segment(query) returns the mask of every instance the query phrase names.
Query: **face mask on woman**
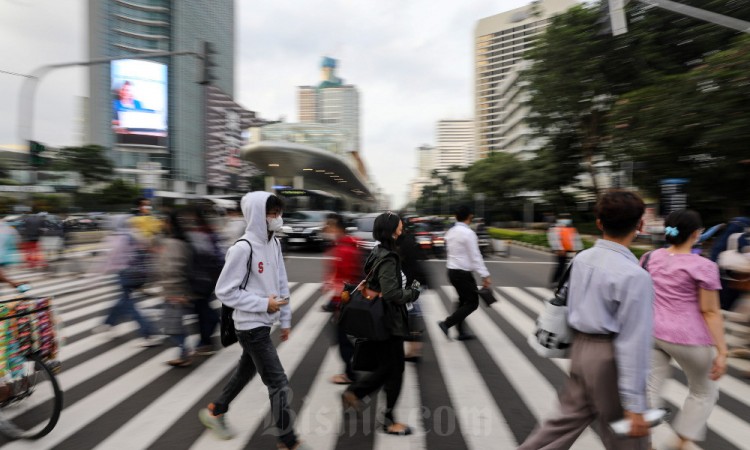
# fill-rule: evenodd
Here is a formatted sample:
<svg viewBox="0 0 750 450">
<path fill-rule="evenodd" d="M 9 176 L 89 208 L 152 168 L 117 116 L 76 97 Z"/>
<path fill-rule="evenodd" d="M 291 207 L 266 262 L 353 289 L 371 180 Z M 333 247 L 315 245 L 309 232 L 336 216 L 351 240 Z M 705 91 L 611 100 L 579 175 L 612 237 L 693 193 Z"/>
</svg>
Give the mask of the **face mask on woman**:
<svg viewBox="0 0 750 450">
<path fill-rule="evenodd" d="M 267 218 L 267 222 L 268 230 L 272 232 L 276 232 L 280 230 L 281 229 L 283 225 L 283 221 L 282 217 L 278 216 L 279 217 L 271 218 Z"/>
</svg>

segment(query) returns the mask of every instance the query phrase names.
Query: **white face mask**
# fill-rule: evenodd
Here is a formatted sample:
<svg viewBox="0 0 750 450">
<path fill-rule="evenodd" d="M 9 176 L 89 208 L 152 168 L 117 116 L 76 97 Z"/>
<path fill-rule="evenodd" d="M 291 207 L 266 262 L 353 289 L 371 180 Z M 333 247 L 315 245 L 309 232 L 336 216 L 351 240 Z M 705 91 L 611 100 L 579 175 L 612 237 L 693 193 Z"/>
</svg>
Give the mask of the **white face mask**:
<svg viewBox="0 0 750 450">
<path fill-rule="evenodd" d="M 275 232 L 280 231 L 283 225 L 283 220 L 281 216 L 277 216 L 276 218 L 269 218 L 265 219 L 267 220 L 268 231 Z"/>
</svg>

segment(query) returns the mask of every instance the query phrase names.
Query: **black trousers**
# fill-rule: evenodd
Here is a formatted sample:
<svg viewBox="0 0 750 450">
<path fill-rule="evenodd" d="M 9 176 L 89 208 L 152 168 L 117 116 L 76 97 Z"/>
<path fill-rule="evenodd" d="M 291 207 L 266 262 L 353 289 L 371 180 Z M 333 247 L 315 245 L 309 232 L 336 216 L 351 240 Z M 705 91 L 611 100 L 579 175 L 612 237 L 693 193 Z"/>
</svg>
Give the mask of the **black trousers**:
<svg viewBox="0 0 750 450">
<path fill-rule="evenodd" d="M 391 336 L 387 341 L 372 342 L 372 351 L 376 353 L 378 365 L 376 370 L 362 377 L 351 385 L 348 390 L 355 394 L 357 398 L 361 399 L 383 386 L 386 395 L 385 424 L 390 425 L 395 422 L 393 411 L 401 390 L 405 365 L 404 356 L 404 337 Z"/>
<path fill-rule="evenodd" d="M 557 265 L 551 280 L 552 284 L 556 284 L 560 279 L 563 275 L 568 262 L 568 257 L 567 252 L 562 255 L 556 255 L 557 261 Z"/>
<path fill-rule="evenodd" d="M 456 325 L 459 334 L 464 334 L 463 322 L 470 314 L 478 308 L 479 299 L 478 294 L 477 285 L 472 272 L 455 269 L 448 269 L 448 277 L 450 282 L 456 290 L 459 296 L 458 305 L 454 313 L 445 320 L 445 324 L 449 328 Z"/>
</svg>

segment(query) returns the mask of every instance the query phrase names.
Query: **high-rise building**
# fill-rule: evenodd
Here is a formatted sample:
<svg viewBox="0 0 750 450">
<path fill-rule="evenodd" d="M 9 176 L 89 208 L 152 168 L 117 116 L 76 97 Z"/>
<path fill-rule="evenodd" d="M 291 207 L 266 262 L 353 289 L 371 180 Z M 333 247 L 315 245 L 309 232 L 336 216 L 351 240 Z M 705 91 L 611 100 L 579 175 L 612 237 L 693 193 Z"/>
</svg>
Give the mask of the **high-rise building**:
<svg viewBox="0 0 750 450">
<path fill-rule="evenodd" d="M 552 17 L 567 10 L 578 3 L 576 0 L 536 0 L 525 6 L 479 20 L 475 29 L 475 125 L 477 157 L 483 158 L 496 151 L 503 151 L 515 153 L 534 152 L 538 147 L 529 137 L 529 129 L 524 121 L 530 111 L 524 105 L 525 95 L 523 85 L 518 79 L 519 72 L 523 67 L 523 54 L 531 47 L 533 42 L 550 22 Z"/>
<path fill-rule="evenodd" d="M 433 170 L 436 170 L 436 150 L 434 146 L 425 144 L 417 148 L 417 162 L 418 178 L 430 178 Z"/>
<path fill-rule="evenodd" d="M 160 188 L 179 193 L 206 193 L 206 88 L 198 83 L 202 77 L 200 60 L 193 56 L 176 56 L 147 60 L 132 60 L 133 55 L 145 55 L 162 52 L 190 51 L 201 53 L 205 42 L 212 44 L 215 51 L 211 84 L 230 98 L 234 92 L 234 0 L 215 0 L 208 2 L 197 0 L 89 0 L 89 59 L 123 57 L 108 65 L 90 66 L 89 134 L 88 142 L 106 147 L 120 175 L 138 182 L 139 166 L 159 167 L 164 176 Z"/>
<path fill-rule="evenodd" d="M 345 150 L 351 152 L 357 152 L 361 151 L 360 132 L 359 93 L 355 86 L 344 84 L 343 80 L 336 76 L 337 60 L 324 56 L 321 66 L 322 72 L 322 81 L 316 86 L 302 86 L 298 87 L 299 119 L 300 123 L 317 123 L 339 128 L 349 137 Z"/>
<path fill-rule="evenodd" d="M 465 167 L 471 165 L 474 161 L 474 124 L 473 120 L 439 120 L 437 127 L 437 145 L 435 151 L 435 164 L 434 168 L 442 172 L 449 172 L 452 167 Z"/>
</svg>

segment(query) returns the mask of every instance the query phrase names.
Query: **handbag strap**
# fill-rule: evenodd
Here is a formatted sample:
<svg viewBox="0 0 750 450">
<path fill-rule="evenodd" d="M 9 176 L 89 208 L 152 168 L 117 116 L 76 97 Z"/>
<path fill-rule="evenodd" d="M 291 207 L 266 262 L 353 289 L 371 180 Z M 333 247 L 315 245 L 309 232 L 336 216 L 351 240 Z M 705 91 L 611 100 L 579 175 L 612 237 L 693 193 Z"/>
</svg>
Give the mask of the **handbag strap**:
<svg viewBox="0 0 750 450">
<path fill-rule="evenodd" d="M 380 265 L 387 257 L 386 255 L 375 262 L 373 266 L 366 276 L 351 292 L 352 293 L 357 290 L 364 284 L 366 285 L 368 281 L 369 281 L 371 276 Z"/>
<path fill-rule="evenodd" d="M 249 282 L 250 275 L 252 271 L 253 247 L 249 241 L 245 239 L 241 239 L 237 241 L 236 240 L 235 244 L 239 242 L 245 242 L 249 245 L 250 249 L 250 254 L 247 263 L 246 270 L 246 274 L 242 282 L 239 287 L 240 290 L 246 290 L 246 287 Z"/>
<path fill-rule="evenodd" d="M 561 278 L 559 279 L 556 291 L 557 292 L 561 291 L 563 287 L 568 281 L 570 277 L 573 262 L 571 261 L 566 268 Z"/>
</svg>

